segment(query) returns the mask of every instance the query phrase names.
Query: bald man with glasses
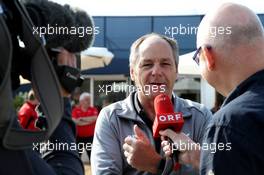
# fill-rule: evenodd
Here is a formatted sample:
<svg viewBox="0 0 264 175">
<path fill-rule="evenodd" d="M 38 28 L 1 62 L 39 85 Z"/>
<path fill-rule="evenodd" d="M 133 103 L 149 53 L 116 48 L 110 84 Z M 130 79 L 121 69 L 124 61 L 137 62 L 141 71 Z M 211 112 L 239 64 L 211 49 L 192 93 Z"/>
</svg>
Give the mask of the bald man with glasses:
<svg viewBox="0 0 264 175">
<path fill-rule="evenodd" d="M 218 92 L 227 97 L 220 110 L 216 112 L 206 131 L 203 144 L 216 145 L 216 152 L 210 152 L 210 150 L 202 149 L 201 153 L 200 172 L 201 175 L 213 174 L 220 175 L 233 175 L 237 174 L 242 175 L 252 175 L 263 174 L 264 170 L 264 116 L 264 34 L 263 27 L 257 15 L 248 8 L 239 4 L 225 3 L 218 8 L 205 16 L 200 24 L 197 35 L 197 50 L 193 58 L 199 66 L 202 75 Z M 231 32 L 225 33 L 218 33 L 214 36 L 211 35 L 210 28 L 216 28 L 231 29 Z"/>
</svg>

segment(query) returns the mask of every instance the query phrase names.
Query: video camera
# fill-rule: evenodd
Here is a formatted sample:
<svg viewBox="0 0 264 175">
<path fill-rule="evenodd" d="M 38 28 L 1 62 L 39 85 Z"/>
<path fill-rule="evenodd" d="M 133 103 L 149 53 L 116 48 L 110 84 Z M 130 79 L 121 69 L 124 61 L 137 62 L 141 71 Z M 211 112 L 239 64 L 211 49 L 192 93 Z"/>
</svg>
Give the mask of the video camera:
<svg viewBox="0 0 264 175">
<path fill-rule="evenodd" d="M 63 101 L 60 92 L 60 84 L 66 91 L 71 92 L 76 86 L 80 86 L 82 82 L 79 69 L 73 68 L 68 66 L 58 65 L 56 61 L 56 57 L 59 52 L 59 48 L 63 48 L 72 53 L 78 53 L 90 46 L 93 40 L 93 33 L 80 37 L 77 33 L 49 34 L 41 34 L 34 32 L 38 28 L 48 26 L 58 27 L 60 26 L 68 28 L 83 26 L 93 28 L 93 23 L 92 18 L 82 11 L 74 11 L 68 6 L 62 6 L 56 3 L 48 1 L 24 2 L 17 0 L 0 0 L 0 51 L 1 55 L 0 74 L 0 136 L 3 146 L 8 149 L 22 149 L 31 147 L 33 142 L 40 142 L 48 138 L 52 133 L 60 121 L 63 114 Z M 12 93 L 20 84 L 19 79 L 19 74 L 31 81 L 35 93 L 39 98 L 40 103 L 47 120 L 47 130 L 41 131 L 34 131 L 24 130 L 18 126 L 16 113 L 12 104 L 13 100 Z"/>
</svg>

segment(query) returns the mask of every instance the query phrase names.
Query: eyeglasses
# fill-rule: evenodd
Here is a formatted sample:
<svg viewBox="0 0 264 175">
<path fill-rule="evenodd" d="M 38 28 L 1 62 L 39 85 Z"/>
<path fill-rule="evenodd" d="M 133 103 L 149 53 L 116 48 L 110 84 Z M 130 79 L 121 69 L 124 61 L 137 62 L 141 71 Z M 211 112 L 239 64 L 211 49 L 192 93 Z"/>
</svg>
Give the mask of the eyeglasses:
<svg viewBox="0 0 264 175">
<path fill-rule="evenodd" d="M 196 51 L 193 56 L 193 58 L 192 56 L 193 60 L 197 63 L 198 66 L 199 64 L 199 56 L 198 56 L 200 52 L 201 48 L 201 45 Z"/>
<path fill-rule="evenodd" d="M 199 55 L 202 47 L 201 45 L 196 51 L 194 54 L 193 58 L 192 56 L 193 60 L 197 63 L 198 66 L 200 61 Z M 211 46 L 204 46 L 208 49 L 211 49 Z"/>
</svg>

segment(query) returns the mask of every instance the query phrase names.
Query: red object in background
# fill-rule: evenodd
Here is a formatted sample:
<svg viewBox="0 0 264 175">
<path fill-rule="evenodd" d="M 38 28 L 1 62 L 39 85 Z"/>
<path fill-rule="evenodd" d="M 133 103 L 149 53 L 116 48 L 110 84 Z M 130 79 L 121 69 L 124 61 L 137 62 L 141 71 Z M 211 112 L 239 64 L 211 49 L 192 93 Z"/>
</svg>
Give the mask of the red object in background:
<svg viewBox="0 0 264 175">
<path fill-rule="evenodd" d="M 75 107 L 72 111 L 72 117 L 77 119 L 79 118 L 93 116 L 98 116 L 98 110 L 94 107 L 87 107 L 89 108 L 85 111 L 83 111 L 80 106 Z M 80 126 L 76 125 L 77 127 L 77 136 L 80 137 L 90 137 L 94 135 L 94 132 L 96 121 L 92 123 L 87 125 Z"/>
<path fill-rule="evenodd" d="M 24 103 L 18 112 L 18 119 L 21 125 L 24 129 L 33 130 L 35 130 L 36 131 L 40 129 L 35 126 L 35 124 L 36 120 L 38 119 L 38 115 L 36 111 L 36 106 L 38 105 L 34 105 L 27 101 L 28 102 Z"/>
</svg>

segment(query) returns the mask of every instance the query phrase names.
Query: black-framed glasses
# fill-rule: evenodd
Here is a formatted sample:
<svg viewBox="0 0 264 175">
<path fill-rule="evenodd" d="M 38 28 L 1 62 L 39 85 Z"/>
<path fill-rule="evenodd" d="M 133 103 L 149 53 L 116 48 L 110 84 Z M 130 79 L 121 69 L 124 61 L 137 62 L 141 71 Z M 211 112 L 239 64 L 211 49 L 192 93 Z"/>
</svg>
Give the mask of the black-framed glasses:
<svg viewBox="0 0 264 175">
<path fill-rule="evenodd" d="M 197 63 L 198 66 L 200 61 L 199 55 L 202 48 L 202 46 L 200 46 L 196 51 L 193 56 L 193 58 L 192 56 L 193 60 Z M 208 49 L 211 49 L 211 46 L 206 45 L 205 47 Z"/>
<path fill-rule="evenodd" d="M 193 60 L 197 63 L 198 66 L 199 64 L 199 56 L 198 56 L 202 47 L 200 46 L 196 51 L 193 56 L 193 58 L 192 56 Z"/>
</svg>

